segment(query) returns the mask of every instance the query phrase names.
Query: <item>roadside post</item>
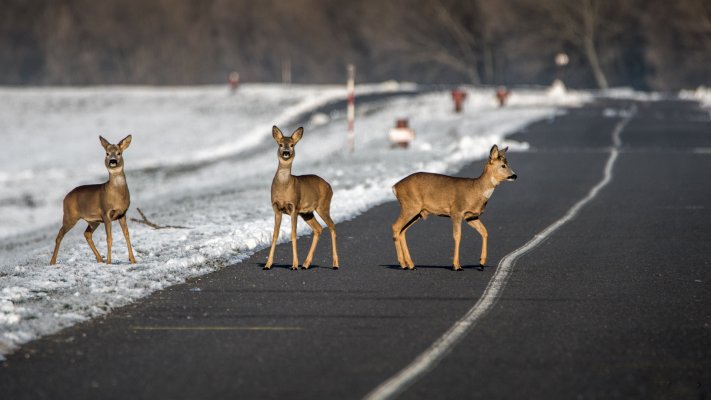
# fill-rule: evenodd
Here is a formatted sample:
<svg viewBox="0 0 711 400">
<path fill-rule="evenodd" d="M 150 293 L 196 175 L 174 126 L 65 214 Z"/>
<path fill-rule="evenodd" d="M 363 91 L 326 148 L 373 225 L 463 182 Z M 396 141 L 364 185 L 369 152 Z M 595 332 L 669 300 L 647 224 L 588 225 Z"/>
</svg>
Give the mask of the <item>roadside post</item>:
<svg viewBox="0 0 711 400">
<path fill-rule="evenodd" d="M 451 92 L 451 96 L 454 103 L 454 109 L 455 113 L 462 113 L 463 103 L 467 96 L 467 93 L 462 89 L 456 88 L 458 89 L 453 89 Z"/>
<path fill-rule="evenodd" d="M 347 71 L 348 76 L 347 83 L 347 121 L 348 119 L 347 144 L 348 150 L 351 154 L 354 150 L 354 128 L 355 106 L 354 80 L 355 78 L 355 66 L 352 64 L 348 64 Z"/>
</svg>

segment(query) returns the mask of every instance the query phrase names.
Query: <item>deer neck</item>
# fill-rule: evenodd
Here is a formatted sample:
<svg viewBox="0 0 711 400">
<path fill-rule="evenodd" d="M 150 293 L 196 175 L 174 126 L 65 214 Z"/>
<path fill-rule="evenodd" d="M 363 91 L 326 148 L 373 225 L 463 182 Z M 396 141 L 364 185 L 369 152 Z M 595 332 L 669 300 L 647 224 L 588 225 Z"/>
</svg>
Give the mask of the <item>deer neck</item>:
<svg viewBox="0 0 711 400">
<path fill-rule="evenodd" d="M 493 173 L 487 164 L 481 176 L 477 179 L 481 193 L 487 200 L 490 198 L 493 193 L 495 188 L 501 183 L 495 178 Z"/>
<path fill-rule="evenodd" d="M 109 180 L 107 183 L 107 187 L 111 189 L 117 189 L 121 190 L 123 189 L 127 189 L 127 184 L 123 168 L 118 171 L 109 171 Z"/>
<path fill-rule="evenodd" d="M 274 182 L 281 184 L 287 184 L 291 183 L 292 179 L 291 169 L 292 163 L 290 162 L 285 162 L 280 160 L 278 168 L 274 178 Z"/>
</svg>

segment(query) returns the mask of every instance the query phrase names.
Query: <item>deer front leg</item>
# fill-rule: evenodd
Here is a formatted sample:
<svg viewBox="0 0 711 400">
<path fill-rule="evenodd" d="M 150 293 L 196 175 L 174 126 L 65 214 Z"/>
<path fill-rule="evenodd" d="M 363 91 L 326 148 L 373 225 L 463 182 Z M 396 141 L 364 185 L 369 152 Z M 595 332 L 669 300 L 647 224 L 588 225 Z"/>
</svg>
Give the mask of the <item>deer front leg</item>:
<svg viewBox="0 0 711 400">
<path fill-rule="evenodd" d="M 487 254 L 488 234 L 487 230 L 479 218 L 478 217 L 474 219 L 467 220 L 467 223 L 477 231 L 481 235 L 482 241 L 482 248 L 481 253 L 480 264 L 482 267 L 486 264 Z"/>
<path fill-rule="evenodd" d="M 96 248 L 92 238 L 93 233 L 100 223 L 98 222 L 90 222 L 87 227 L 84 233 L 85 238 L 96 258 L 98 263 L 103 263 L 104 261 L 102 257 Z"/>
<path fill-rule="evenodd" d="M 298 270 L 298 266 L 299 262 L 298 262 L 297 239 L 297 230 L 298 214 L 295 209 L 290 215 L 291 217 L 291 228 L 292 250 L 292 263 L 291 270 Z"/>
<path fill-rule="evenodd" d="M 272 267 L 276 244 L 278 237 L 281 225 L 282 215 L 280 211 L 275 209 L 275 222 L 270 251 L 269 256 L 267 262 L 264 267 L 265 271 Z"/>
<path fill-rule="evenodd" d="M 460 263 L 459 256 L 459 252 L 461 237 L 461 223 L 462 217 L 453 215 L 451 216 L 453 227 L 454 248 L 453 263 L 453 269 L 456 271 L 462 270 Z"/>
<path fill-rule="evenodd" d="M 305 260 L 302 265 L 302 269 L 308 269 L 312 261 L 314 252 L 318 242 L 320 234 L 321 234 L 323 229 L 319 223 L 315 218 L 313 213 L 300 214 L 305 221 L 310 226 L 313 231 L 313 240 L 306 259 Z"/>
<path fill-rule="evenodd" d="M 130 240 L 129 233 L 127 225 L 125 213 L 119 220 L 126 242 L 128 250 L 129 259 L 130 263 L 135 264 L 136 262 L 132 249 L 132 246 Z"/>
<path fill-rule="evenodd" d="M 111 254 L 112 244 L 111 219 L 109 215 L 104 215 L 103 218 L 104 226 L 105 224 L 107 243 L 107 257 L 106 262 L 107 264 L 111 264 Z"/>
</svg>

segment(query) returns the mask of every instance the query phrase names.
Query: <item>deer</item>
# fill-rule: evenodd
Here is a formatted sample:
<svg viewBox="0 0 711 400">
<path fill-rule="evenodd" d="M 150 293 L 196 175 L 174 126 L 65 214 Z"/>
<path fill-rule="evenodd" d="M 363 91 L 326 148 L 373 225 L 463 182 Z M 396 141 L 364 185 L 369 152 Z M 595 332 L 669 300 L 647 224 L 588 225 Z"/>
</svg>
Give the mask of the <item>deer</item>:
<svg viewBox="0 0 711 400">
<path fill-rule="evenodd" d="M 271 269 L 283 214 L 289 215 L 291 220 L 292 260 L 291 270 L 297 270 L 299 266 L 297 248 L 297 219 L 300 215 L 313 231 L 313 239 L 307 256 L 302 265 L 302 269 L 308 269 L 311 264 L 314 252 L 323 229 L 319 222 L 315 219 L 314 212 L 318 214 L 328 227 L 331 233 L 333 269 L 339 269 L 339 262 L 336 245 L 336 234 L 335 225 L 330 215 L 330 208 L 333 192 L 330 184 L 317 175 L 308 175 L 296 176 L 291 173 L 292 166 L 295 156 L 295 146 L 303 136 L 303 128 L 299 127 L 292 133 L 291 137 L 285 137 L 278 127 L 273 126 L 272 135 L 278 146 L 277 156 L 278 160 L 278 167 L 271 186 L 271 203 L 275 217 L 275 223 L 268 260 L 264 267 L 265 271 Z"/>
<path fill-rule="evenodd" d="M 92 237 L 94 231 L 101 223 L 105 224 L 107 243 L 107 253 L 106 264 L 111 264 L 112 242 L 112 221 L 118 220 L 120 224 L 127 244 L 129 260 L 133 265 L 136 261 L 132 250 L 126 218 L 126 213 L 130 204 L 130 196 L 124 172 L 124 163 L 122 152 L 126 150 L 131 142 L 132 136 L 128 135 L 117 144 L 112 144 L 99 135 L 100 142 L 106 153 L 104 162 L 109 174 L 109 180 L 102 184 L 83 185 L 75 188 L 66 195 L 63 201 L 63 222 L 55 241 L 55 245 L 50 265 L 56 264 L 59 247 L 64 236 L 81 218 L 88 223 L 84 236 L 99 264 L 105 262 L 95 246 Z"/>
<path fill-rule="evenodd" d="M 402 269 L 415 269 L 406 241 L 406 231 L 416 222 L 421 219 L 426 219 L 429 214 L 451 218 L 454 242 L 453 269 L 461 272 L 459 253 L 461 237 L 461 224 L 463 219 L 482 236 L 482 245 L 479 270 L 482 270 L 486 262 L 488 233 L 480 218 L 495 188 L 503 181 L 513 181 L 518 177 L 511 169 L 505 157 L 508 147 L 499 150 L 496 144 L 490 150 L 488 160 L 481 175 L 476 178 L 462 178 L 433 173 L 419 172 L 409 175 L 398 182 L 391 188 L 401 207 L 399 216 L 392 225 L 392 233 L 399 264 Z"/>
</svg>

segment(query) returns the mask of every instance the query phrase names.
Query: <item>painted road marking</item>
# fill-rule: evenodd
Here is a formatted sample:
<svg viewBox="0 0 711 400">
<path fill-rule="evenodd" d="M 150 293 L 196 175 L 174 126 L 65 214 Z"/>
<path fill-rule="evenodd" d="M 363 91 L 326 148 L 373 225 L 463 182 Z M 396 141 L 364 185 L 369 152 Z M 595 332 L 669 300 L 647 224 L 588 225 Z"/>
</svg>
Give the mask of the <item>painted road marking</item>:
<svg viewBox="0 0 711 400">
<path fill-rule="evenodd" d="M 300 331 L 304 329 L 301 327 L 273 326 L 133 326 L 129 329 L 140 331 Z"/>
<path fill-rule="evenodd" d="M 592 188 L 586 196 L 580 200 L 561 218 L 534 236 L 528 243 L 505 256 L 500 262 L 494 275 L 491 279 L 481 297 L 470 310 L 424 352 L 398 373 L 381 384 L 364 397 L 368 400 L 391 399 L 404 391 L 438 364 L 452 349 L 493 306 L 504 288 L 518 258 L 538 246 L 562 226 L 574 218 L 583 207 L 596 197 L 599 191 L 611 181 L 613 176 L 612 169 L 618 157 L 621 144 L 620 134 L 636 113 L 636 107 L 633 107 L 615 127 L 612 133 L 613 146 L 609 150 L 609 156 L 604 168 L 602 180 Z"/>
</svg>

